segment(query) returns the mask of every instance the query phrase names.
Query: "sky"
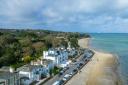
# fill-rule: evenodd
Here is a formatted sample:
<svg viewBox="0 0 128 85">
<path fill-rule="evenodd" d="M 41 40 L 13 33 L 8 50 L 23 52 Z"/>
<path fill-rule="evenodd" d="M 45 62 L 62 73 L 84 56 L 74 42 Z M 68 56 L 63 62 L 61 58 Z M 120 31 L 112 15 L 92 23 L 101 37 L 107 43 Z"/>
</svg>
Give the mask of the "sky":
<svg viewBox="0 0 128 85">
<path fill-rule="evenodd" d="M 102 33 L 128 33 L 128 0 L 0 0 L 0 28 L 6 28 L 13 29 L 11 28 L 22 29 L 43 29 L 52 30 L 63 31 L 82 32 L 86 32 L 93 33 L 91 32 Z"/>
</svg>

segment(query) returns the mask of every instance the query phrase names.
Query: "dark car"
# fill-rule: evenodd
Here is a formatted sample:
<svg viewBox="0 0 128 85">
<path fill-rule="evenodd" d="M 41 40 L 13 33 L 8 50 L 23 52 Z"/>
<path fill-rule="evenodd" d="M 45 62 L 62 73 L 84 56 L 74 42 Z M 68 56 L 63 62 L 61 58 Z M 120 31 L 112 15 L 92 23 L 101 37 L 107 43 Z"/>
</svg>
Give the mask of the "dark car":
<svg viewBox="0 0 128 85">
<path fill-rule="evenodd" d="M 73 62 L 77 62 L 74 58 L 73 61 Z"/>
<path fill-rule="evenodd" d="M 80 66 L 78 64 L 77 68 L 80 69 Z"/>
<path fill-rule="evenodd" d="M 69 69 L 68 65 L 67 67 L 64 67 L 68 69 Z"/>
<path fill-rule="evenodd" d="M 74 69 L 73 72 L 77 72 L 77 69 Z"/>
<path fill-rule="evenodd" d="M 84 63 L 80 63 L 79 66 L 82 66 L 83 64 Z"/>
<path fill-rule="evenodd" d="M 60 83 L 59 85 L 63 85 L 64 83 L 64 82 L 61 78 Z"/>
<path fill-rule="evenodd" d="M 64 70 L 60 71 L 59 76 L 63 75 L 64 71 L 62 71 Z"/>
<path fill-rule="evenodd" d="M 60 71 L 64 73 L 67 69 L 68 68 L 64 68 Z"/>
</svg>

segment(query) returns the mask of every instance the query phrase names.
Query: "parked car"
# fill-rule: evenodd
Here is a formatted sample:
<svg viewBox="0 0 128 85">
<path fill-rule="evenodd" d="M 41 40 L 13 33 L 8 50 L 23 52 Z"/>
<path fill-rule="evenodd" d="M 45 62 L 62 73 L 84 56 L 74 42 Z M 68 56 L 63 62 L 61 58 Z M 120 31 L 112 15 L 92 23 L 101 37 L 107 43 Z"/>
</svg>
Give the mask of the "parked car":
<svg viewBox="0 0 128 85">
<path fill-rule="evenodd" d="M 77 72 L 77 69 L 74 69 L 73 72 Z"/>
<path fill-rule="evenodd" d="M 82 66 L 83 64 L 84 63 L 80 63 L 79 66 Z"/>
<path fill-rule="evenodd" d="M 71 61 L 76 62 L 78 62 L 74 59 Z"/>
<path fill-rule="evenodd" d="M 62 79 L 64 82 L 68 80 L 66 78 L 62 78 Z"/>
<path fill-rule="evenodd" d="M 60 81 L 60 85 L 63 85 L 64 84 L 64 80 L 61 79 Z"/>
<path fill-rule="evenodd" d="M 70 76 L 71 75 L 67 74 L 63 77 L 65 78 L 69 78 Z"/>
<path fill-rule="evenodd" d="M 81 66 L 80 67 L 78 64 L 77 69 L 80 69 Z"/>
<path fill-rule="evenodd" d="M 75 62 L 74 65 L 77 65 L 78 63 L 79 62 Z"/>
<path fill-rule="evenodd" d="M 69 66 L 65 67 L 68 69 L 69 69 Z"/>
<path fill-rule="evenodd" d="M 68 69 L 70 68 L 68 67 L 64 67 L 62 71 L 64 72 Z"/>
<path fill-rule="evenodd" d="M 68 75 L 67 73 L 63 78 L 62 80 L 65 81 L 67 81 L 70 77 L 69 73 Z"/>
<path fill-rule="evenodd" d="M 51 85 L 60 85 L 60 81 L 56 81 Z"/>
<path fill-rule="evenodd" d="M 70 77 L 73 76 L 74 73 L 72 72 L 70 73 L 69 74 Z"/>
<path fill-rule="evenodd" d="M 63 75 L 64 72 L 62 71 L 64 70 L 60 71 L 59 76 Z"/>
</svg>

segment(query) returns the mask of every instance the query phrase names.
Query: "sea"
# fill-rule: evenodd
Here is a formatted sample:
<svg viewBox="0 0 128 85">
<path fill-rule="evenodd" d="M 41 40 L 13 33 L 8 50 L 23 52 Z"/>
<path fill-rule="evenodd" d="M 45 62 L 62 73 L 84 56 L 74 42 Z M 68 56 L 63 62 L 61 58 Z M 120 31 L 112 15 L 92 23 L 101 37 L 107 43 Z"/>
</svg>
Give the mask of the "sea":
<svg viewBox="0 0 128 85">
<path fill-rule="evenodd" d="M 123 85 L 128 85 L 128 34 L 126 33 L 93 33 L 91 34 L 90 34 L 92 38 L 91 37 L 90 43 L 90 47 L 96 50 L 106 52 L 111 53 L 115 55 L 118 55 L 119 63 L 120 63 L 119 65 L 119 69 L 122 81 L 123 81 Z"/>
</svg>

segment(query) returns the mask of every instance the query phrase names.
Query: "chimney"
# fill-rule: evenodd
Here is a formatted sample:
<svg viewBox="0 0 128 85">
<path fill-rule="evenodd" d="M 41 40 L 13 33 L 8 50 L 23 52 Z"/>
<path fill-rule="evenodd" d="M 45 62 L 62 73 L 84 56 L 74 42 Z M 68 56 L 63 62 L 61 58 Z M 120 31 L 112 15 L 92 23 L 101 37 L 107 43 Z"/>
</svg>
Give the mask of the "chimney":
<svg viewBox="0 0 128 85">
<path fill-rule="evenodd" d="M 34 65 L 34 61 L 31 61 L 31 65 Z"/>
<path fill-rule="evenodd" d="M 10 73 L 14 73 L 15 69 L 16 68 L 10 67 Z"/>
<path fill-rule="evenodd" d="M 45 60 L 46 52 L 46 51 L 43 51 L 43 57 Z"/>
</svg>

